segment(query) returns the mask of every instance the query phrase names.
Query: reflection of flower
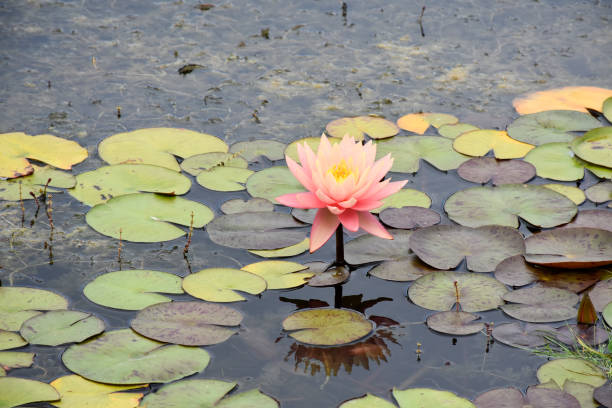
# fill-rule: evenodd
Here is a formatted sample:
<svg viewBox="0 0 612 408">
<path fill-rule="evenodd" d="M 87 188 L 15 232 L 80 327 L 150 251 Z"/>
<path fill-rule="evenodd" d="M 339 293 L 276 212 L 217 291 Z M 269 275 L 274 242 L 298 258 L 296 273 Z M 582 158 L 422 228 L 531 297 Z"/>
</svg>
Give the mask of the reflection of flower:
<svg viewBox="0 0 612 408">
<path fill-rule="evenodd" d="M 364 145 L 351 137 L 345 136 L 340 143 L 332 145 L 323 133 L 316 156 L 308 144 L 298 145 L 298 154 L 302 167 L 290 158 L 286 157 L 287 164 L 293 175 L 310 191 L 300 193 L 286 194 L 276 198 L 279 203 L 296 208 L 318 208 L 312 227 L 310 241 L 310 252 L 314 251 L 321 247 L 332 235 L 340 223 L 350 231 L 357 231 L 360 227 L 366 231 L 382 238 L 391 239 L 393 238 L 369 211 L 382 205 L 382 199 L 400 190 L 408 181 L 392 182 L 388 179 L 380 181 L 392 167 L 393 159 L 388 155 L 375 162 L 376 148 L 371 141 Z"/>
</svg>

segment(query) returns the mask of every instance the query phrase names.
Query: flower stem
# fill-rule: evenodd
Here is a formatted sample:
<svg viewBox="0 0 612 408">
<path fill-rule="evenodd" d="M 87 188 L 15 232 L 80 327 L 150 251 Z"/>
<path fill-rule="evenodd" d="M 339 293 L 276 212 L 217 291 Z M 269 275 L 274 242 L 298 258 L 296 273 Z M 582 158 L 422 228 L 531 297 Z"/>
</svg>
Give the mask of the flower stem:
<svg viewBox="0 0 612 408">
<path fill-rule="evenodd" d="M 335 261 L 336 266 L 342 266 L 347 264 L 344 258 L 344 248 L 343 233 L 343 229 L 342 224 L 339 224 L 336 230 L 336 263 Z"/>
</svg>

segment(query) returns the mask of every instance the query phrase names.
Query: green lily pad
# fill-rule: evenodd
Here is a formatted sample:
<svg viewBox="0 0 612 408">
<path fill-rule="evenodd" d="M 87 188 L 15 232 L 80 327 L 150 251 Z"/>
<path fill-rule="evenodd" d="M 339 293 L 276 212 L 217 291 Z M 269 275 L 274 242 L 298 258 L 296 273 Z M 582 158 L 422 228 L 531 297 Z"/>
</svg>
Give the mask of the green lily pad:
<svg viewBox="0 0 612 408">
<path fill-rule="evenodd" d="M 199 154 L 213 152 L 227 152 L 228 146 L 220 139 L 211 135 L 185 129 L 163 128 L 150 128 L 148 129 L 139 129 L 131 132 L 119 133 L 106 138 L 98 146 L 98 153 L 103 160 L 110 164 L 132 163 L 137 164 L 152 164 L 179 172 L 180 168 L 174 156 L 185 158 Z"/>
<path fill-rule="evenodd" d="M 448 124 L 438 127 L 438 133 L 445 138 L 454 139 L 464 133 L 474 130 L 478 130 L 479 128 L 473 125 L 465 123 L 457 123 L 453 124 Z"/>
<path fill-rule="evenodd" d="M 602 315 L 605 321 L 608 326 L 612 326 L 612 301 L 609 302 L 604 308 L 602 312 Z"/>
<path fill-rule="evenodd" d="M 231 214 L 219 216 L 208 225 L 207 229 L 210 239 L 217 244 L 234 248 L 253 249 L 257 250 L 282 248 L 302 242 L 306 237 L 306 231 L 295 229 L 304 225 L 297 221 L 289 214 L 274 212 L 254 212 L 250 213 Z"/>
<path fill-rule="evenodd" d="M 16 368 L 26 368 L 32 366 L 35 353 L 24 352 L 2 351 L 0 354 L 0 377 L 5 375 L 5 372 L 11 369 Z"/>
<path fill-rule="evenodd" d="M 92 228 L 102 234 L 118 239 L 135 242 L 155 242 L 172 240 L 182 236 L 187 232 L 169 223 L 174 223 L 189 227 L 193 216 L 193 228 L 200 228 L 207 224 L 214 216 L 212 211 L 205 205 L 178 197 L 174 197 L 151 194 L 135 193 L 112 198 L 105 203 L 96 205 L 86 214 L 86 221 Z"/>
<path fill-rule="evenodd" d="M 247 300 L 236 292 L 236 290 L 256 295 L 262 292 L 266 289 L 266 280 L 260 276 L 241 270 L 226 268 L 211 268 L 202 270 L 196 273 L 188 275 L 183 281 L 183 290 L 193 296 L 205 300 L 213 302 L 227 302 L 242 301 Z"/>
<path fill-rule="evenodd" d="M 612 122 L 612 97 L 608 97 L 603 103 L 602 108 L 602 114 L 603 112 L 605 118 L 610 122 Z"/>
<path fill-rule="evenodd" d="M 344 402 L 337 408 L 396 408 L 396 406 L 384 399 L 368 393 L 365 396 L 356 398 Z"/>
<path fill-rule="evenodd" d="M 105 326 L 103 321 L 91 314 L 77 311 L 65 310 L 53 310 L 37 316 L 32 317 L 23 323 L 20 329 L 20 335 L 31 344 L 54 346 L 67 343 L 76 342 L 80 342 L 104 331 Z"/>
<path fill-rule="evenodd" d="M 210 359 L 209 355 L 204 349 L 174 345 L 168 345 L 140 336 L 129 329 L 124 329 L 107 332 L 94 339 L 87 342 L 70 346 L 62 355 L 62 361 L 68 369 L 90 380 L 113 384 L 137 384 L 153 382 L 170 382 L 204 370 Z"/>
<path fill-rule="evenodd" d="M 394 388 L 392 392 L 395 399 L 401 408 L 423 407 L 450 408 L 476 408 L 474 404 L 468 400 L 460 397 L 453 393 L 448 391 L 437 390 L 424 388 L 416 388 L 401 390 Z"/>
<path fill-rule="evenodd" d="M 410 236 L 410 246 L 413 252 L 424 262 L 438 269 L 450 269 L 456 267 L 465 258 L 467 262 L 467 269 L 478 272 L 491 272 L 503 260 L 511 256 L 524 253 L 523 236 L 514 228 L 492 225 L 474 228 L 451 225 L 438 225 L 417 230 Z"/>
<path fill-rule="evenodd" d="M 0 178 L 14 178 L 30 174 L 34 171 L 34 167 L 28 162 L 27 158 L 37 160 L 48 164 L 54 167 L 66 170 L 70 170 L 72 166 L 86 159 L 88 155 L 87 150 L 74 141 L 68 140 L 47 134 L 34 136 L 27 135 L 21 132 L 0 134 L 0 145 L 2 145 L 2 150 L 0 153 Z"/>
<path fill-rule="evenodd" d="M 363 140 L 366 134 L 373 139 L 382 139 L 392 137 L 399 133 L 399 129 L 394 123 L 382 118 L 369 116 L 359 116 L 357 117 L 350 117 L 337 119 L 327 124 L 326 129 L 326 133 L 332 137 L 343 138 L 346 134 L 352 137 L 356 140 Z"/>
<path fill-rule="evenodd" d="M 604 265 L 612 264 L 612 231 L 580 227 L 574 228 L 562 228 L 540 232 L 529 237 L 525 241 L 525 258 L 528 262 L 540 265 L 567 268 L 586 268 Z"/>
<path fill-rule="evenodd" d="M 460 153 L 472 156 L 485 156 L 491 149 L 495 158 L 500 159 L 511 159 L 524 157 L 534 146 L 530 144 L 524 143 L 510 138 L 505 131 L 489 129 L 480 129 L 466 132 L 455 138 L 452 144 L 454 149 Z"/>
<path fill-rule="evenodd" d="M 300 182 L 297 180 L 286 166 L 277 166 L 264 169 L 253 174 L 247 179 L 246 184 L 247 191 L 252 197 L 265 198 L 273 203 L 277 203 L 275 199 L 277 197 L 286 194 L 306 191 Z"/>
<path fill-rule="evenodd" d="M 265 279 L 267 283 L 267 289 L 285 289 L 303 286 L 314 273 L 307 271 L 308 267 L 298 263 L 285 261 L 263 261 L 243 266 L 242 270 L 255 274 Z"/>
<path fill-rule="evenodd" d="M 403 259 L 409 256 L 410 252 L 409 245 L 409 238 L 412 233 L 412 231 L 394 230 L 389 232 L 393 235 L 393 240 L 389 240 L 377 237 L 373 235 L 362 235 L 348 242 L 345 246 L 345 260 L 350 264 L 359 264 L 380 261 L 395 261 Z"/>
<path fill-rule="evenodd" d="M 537 323 L 554 322 L 569 319 L 576 316 L 577 310 L 572 307 L 577 303 L 578 299 L 577 295 L 572 292 L 562 289 L 546 287 L 532 287 L 509 292 L 504 295 L 504 300 L 518 303 L 501 305 L 501 309 L 507 314 L 517 319 L 524 321 Z"/>
<path fill-rule="evenodd" d="M 588 188 L 585 192 L 586 197 L 591 201 L 597 203 L 602 203 L 612 201 L 612 181 L 605 181 L 594 185 Z M 612 207 L 612 202 L 608 202 L 608 207 Z"/>
<path fill-rule="evenodd" d="M 230 153 L 238 154 L 250 162 L 256 161 L 258 157 L 263 156 L 272 161 L 280 160 L 284 158 L 284 153 L 286 146 L 285 144 L 274 140 L 253 140 L 251 141 L 239 142 L 232 145 L 230 148 Z"/>
<path fill-rule="evenodd" d="M 583 359 L 569 358 L 563 358 L 550 361 L 539 367 L 536 375 L 541 384 L 553 380 L 559 387 L 563 387 L 566 380 L 589 384 L 595 387 L 601 386 L 606 382 L 606 378 L 598 367 Z"/>
<path fill-rule="evenodd" d="M 601 126 L 601 123 L 590 115 L 585 113 L 569 110 L 550 110 L 521 116 L 508 126 L 507 131 L 509 136 L 516 140 L 535 145 L 541 145 L 546 143 L 559 142 L 571 142 L 576 136 L 569 132 L 578 131 L 586 131 Z"/>
<path fill-rule="evenodd" d="M 317 308 L 317 309 L 297 311 L 284 319 L 282 325 L 284 330 L 291 331 L 289 335 L 293 338 L 303 343 L 318 345 L 339 345 L 349 343 L 364 337 L 370 333 L 373 329 L 372 322 L 366 319 L 362 314 L 352 310 L 338 309 L 329 309 Z"/>
<path fill-rule="evenodd" d="M 199 154 L 187 158 L 182 162 L 180 166 L 182 170 L 194 176 L 198 175 L 202 172 L 218 167 L 229 167 L 247 169 L 248 163 L 244 158 L 236 154 L 220 152 L 211 152 L 209 153 Z"/>
<path fill-rule="evenodd" d="M 387 208 L 380 213 L 380 218 L 382 222 L 391 227 L 402 229 L 410 229 L 427 227 L 438 224 L 442 218 L 440 216 L 436 211 L 426 208 L 415 206 L 406 206 L 399 208 Z"/>
<path fill-rule="evenodd" d="M 582 136 L 572 141 L 571 147 L 575 154 L 585 161 L 601 166 L 612 168 L 612 127 L 601 127 L 589 131 Z"/>
<path fill-rule="evenodd" d="M 231 328 L 226 326 L 238 326 L 244 317 L 240 312 L 226 306 L 196 301 L 190 302 L 169 302 L 155 304 L 141 310 L 131 322 L 130 325 L 134 331 L 144 336 L 158 341 L 189 346 L 198 346 L 215 344 L 223 342 L 237 332 L 235 328 Z"/>
<path fill-rule="evenodd" d="M 233 214 L 245 212 L 261 212 L 270 211 L 270 212 L 274 210 L 274 205 L 269 201 L 265 199 L 259 198 L 255 198 L 248 200 L 234 199 L 224 202 L 221 206 L 221 211 L 226 214 Z"/>
<path fill-rule="evenodd" d="M 307 137 L 295 141 L 289 144 L 285 150 L 285 155 L 289 157 L 298 163 L 300 162 L 299 157 L 297 153 L 297 146 L 300 145 L 307 144 L 316 154 L 320 141 L 321 137 Z M 332 138 L 328 138 L 328 139 L 332 145 L 338 143 L 343 139 L 339 138 Z"/>
<path fill-rule="evenodd" d="M 164 386 L 155 392 L 147 395 L 143 400 L 141 406 L 149 408 L 245 408 L 253 407 L 262 408 L 278 408 L 279 404 L 276 400 L 259 391 L 258 389 L 254 389 L 234 395 L 226 396 L 232 389 L 236 388 L 236 383 L 216 380 L 192 379 L 178 382 Z"/>
<path fill-rule="evenodd" d="M 536 169 L 536 174 L 541 177 L 561 181 L 570 181 L 579 180 L 584 177 L 584 170 L 587 169 L 600 178 L 612 178 L 612 169 L 586 162 L 575 155 L 571 149 L 569 143 L 547 143 L 531 150 L 524 158 L 525 161 L 532 164 Z"/>
<path fill-rule="evenodd" d="M 470 313 L 459 311 L 446 311 L 444 312 L 439 312 L 429 316 L 426 321 L 428 327 L 431 329 L 442 333 L 454 335 L 468 335 L 480 332 L 484 328 L 484 324 L 481 322 L 473 322 L 480 317 Z"/>
<path fill-rule="evenodd" d="M 592 302 L 595 308 L 598 312 L 602 312 L 612 298 L 612 279 L 604 280 L 597 283 L 589 293 Z"/>
<path fill-rule="evenodd" d="M 139 310 L 151 305 L 158 303 L 171 301 L 171 299 L 155 292 L 178 294 L 184 293 L 181 287 L 182 282 L 181 278 L 173 274 L 158 271 L 144 270 L 127 270 L 107 273 L 100 276 L 85 286 L 83 292 L 86 297 L 93 302 L 104 306 L 126 310 Z"/>
<path fill-rule="evenodd" d="M 68 301 L 62 296 L 46 290 L 22 287 L 0 287 L 0 330 L 18 331 L 23 322 L 34 316 L 41 314 L 40 310 L 51 310 L 66 309 L 68 306 Z"/>
<path fill-rule="evenodd" d="M 310 239 L 306 238 L 298 244 L 291 245 L 287 247 L 277 249 L 263 250 L 249 250 L 249 252 L 255 255 L 266 258 L 271 258 L 290 257 L 301 254 L 309 249 L 310 245 Z"/>
<path fill-rule="evenodd" d="M 4 350 L 21 347 L 29 343 L 23 339 L 19 334 L 11 331 L 0 330 L 0 350 Z"/>
<path fill-rule="evenodd" d="M 462 311 L 471 312 L 476 312 L 494 309 L 503 303 L 502 297 L 507 291 L 506 287 L 498 281 L 490 277 L 481 274 L 446 271 L 441 271 L 428 274 L 419 278 L 409 287 L 408 294 L 411 301 L 418 305 L 427 309 L 439 311 L 449 311 L 458 301 Z M 459 299 L 457 299 L 457 290 L 459 294 Z"/>
<path fill-rule="evenodd" d="M 580 210 L 573 221 L 561 227 L 562 228 L 567 228 L 582 227 L 604 229 L 612 232 L 612 212 L 604 209 L 592 209 L 590 210 Z M 610 186 L 612 193 L 612 182 Z"/>
<path fill-rule="evenodd" d="M 34 402 L 50 401 L 59 400 L 60 396 L 58 392 L 51 385 L 37 381 L 28 379 L 12 377 L 0 377 L 0 408 L 7 408 L 15 407 Z"/>
<path fill-rule="evenodd" d="M 103 384 L 88 380 L 77 375 L 68 375 L 58 378 L 50 383 L 61 395 L 61 401 L 51 403 L 58 408 L 136 408 L 138 405 L 144 393 L 128 392 L 120 392 L 148 386 L 147 384 L 137 385 L 115 385 Z"/>
<path fill-rule="evenodd" d="M 519 224 L 518 217 L 536 226 L 548 228 L 569 222 L 577 212 L 577 207 L 572 201 L 563 195 L 541 186 L 520 184 L 510 184 L 494 187 L 474 187 L 459 191 L 450 196 L 447 200 L 444 207 L 450 219 L 464 226 L 475 227 L 494 224 L 517 228 Z"/>
<path fill-rule="evenodd" d="M 209 170 L 205 170 L 198 174 L 196 181 L 202 186 L 210 190 L 227 192 L 228 191 L 240 191 L 245 189 L 246 180 L 255 172 L 247 169 L 225 166 L 218 166 Z"/>
<path fill-rule="evenodd" d="M 433 268 L 423 262 L 414 254 L 410 254 L 395 261 L 386 261 L 371 269 L 367 274 L 385 280 L 406 282 L 415 280 L 426 274 L 438 271 L 438 269 Z"/>
<path fill-rule="evenodd" d="M 484 184 L 490 181 L 495 185 L 518 183 L 523 183 L 528 181 L 535 176 L 536 172 L 535 168 L 532 164 L 519 160 L 498 160 L 492 157 L 477 157 L 469 160 L 460 165 L 456 173 L 462 178 L 471 182 Z"/>
<path fill-rule="evenodd" d="M 57 170 L 49 166 L 41 167 L 33 165 L 34 173 L 29 175 L 13 179 L 3 180 L 0 179 L 0 200 L 15 201 L 34 199 L 30 193 L 37 197 L 42 195 L 44 191 L 44 187 L 49 180 L 49 187 L 45 190 L 50 193 L 61 191 L 52 187 L 65 188 L 70 188 L 74 186 L 76 182 L 75 177 L 68 173 Z M 20 191 L 20 184 L 21 186 L 21 194 Z"/>
<path fill-rule="evenodd" d="M 414 189 L 404 188 L 383 199 L 381 206 L 370 211 L 373 213 L 378 213 L 388 208 L 401 208 L 407 206 L 413 206 L 425 208 L 429 208 L 431 204 L 431 198 L 422 192 Z"/>
<path fill-rule="evenodd" d="M 105 202 L 114 197 L 141 192 L 152 192 L 170 195 L 183 195 L 191 188 L 191 181 L 185 176 L 163 167 L 150 165 L 120 164 L 121 165 L 105 166 L 92 171 L 79 174 L 76 178 L 76 186 L 69 191 L 72 196 L 87 205 L 92 206 Z"/>
<path fill-rule="evenodd" d="M 544 345 L 548 342 L 544 337 L 544 336 L 553 334 L 555 330 L 552 326 L 541 324 L 536 324 L 528 323 L 523 326 L 518 322 L 497 325 L 493 328 L 492 335 L 496 341 L 515 347 L 526 347 L 533 348 Z"/>
<path fill-rule="evenodd" d="M 403 137 L 399 136 L 391 139 L 377 142 L 377 160 L 390 152 L 395 161 L 390 171 L 408 173 L 414 173 L 418 171 L 419 167 L 419 161 L 423 159 L 438 169 L 444 171 L 455 169 L 464 162 L 471 158 L 456 152 L 452 147 L 453 141 L 449 139 L 443 138 L 436 136 L 417 136 Z"/>
</svg>

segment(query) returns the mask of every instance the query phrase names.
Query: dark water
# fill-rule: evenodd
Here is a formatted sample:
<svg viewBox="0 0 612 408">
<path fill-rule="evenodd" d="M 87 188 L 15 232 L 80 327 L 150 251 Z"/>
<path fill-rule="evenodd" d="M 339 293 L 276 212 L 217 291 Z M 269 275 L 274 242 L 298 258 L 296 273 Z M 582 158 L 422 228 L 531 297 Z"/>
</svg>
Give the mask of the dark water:
<svg viewBox="0 0 612 408">
<path fill-rule="evenodd" d="M 265 138 L 288 142 L 307 136 L 318 136 L 328 121 L 347 115 L 380 114 L 392 120 L 418 110 L 451 113 L 482 128 L 503 128 L 517 116 L 511 105 L 513 97 L 528 91 L 571 85 L 610 86 L 610 1 L 429 1 L 422 19 L 424 38 L 416 21 L 425 3 L 402 1 L 347 2 L 345 16 L 339 1 L 221 1 L 208 11 L 199 10 L 195 1 L 151 2 L 96 1 L 1 1 L 0 9 L 0 132 L 50 133 L 77 141 L 88 148 L 91 157 L 74 168 L 75 174 L 102 166 L 96 154 L 96 143 L 114 133 L 148 127 L 183 127 L 217 135 L 228 143 Z M 522 389 L 537 382 L 534 372 L 544 359 L 497 343 L 488 348 L 484 334 L 454 338 L 432 332 L 422 323 L 431 312 L 411 304 L 405 295 L 409 285 L 366 277 L 367 268 L 356 270 L 342 290 L 347 302 L 385 298 L 364 312 L 402 322 L 399 327 L 381 328 L 362 348 L 374 350 L 375 359 L 360 359 L 357 351 L 351 359 L 341 349 L 326 355 L 346 356 L 327 377 L 321 360 L 326 352 L 299 345 L 282 335 L 281 321 L 297 308 L 293 302 L 315 299 L 334 305 L 333 288 L 304 288 L 288 291 L 269 291 L 233 306 L 245 312 L 241 333 L 222 344 L 206 348 L 213 357 L 206 371 L 194 377 L 238 381 L 241 390 L 257 387 L 280 400 L 283 407 L 337 406 L 341 401 L 370 392 L 390 399 L 390 388 L 425 387 L 449 390 L 469 399 L 490 388 L 512 386 Z M 124 268 L 155 269 L 182 275 L 208 267 L 239 267 L 261 259 L 242 251 L 225 248 L 212 243 L 204 231 L 195 231 L 188 263 L 182 258 L 184 239 L 158 244 L 123 243 L 122 264 L 117 262 L 117 241 L 97 234 L 83 222 L 87 208 L 65 194 L 54 195 L 55 232 L 52 241 L 44 213 L 29 227 L 36 205 L 26 202 L 26 226 L 22 228 L 19 204 L 0 202 L 0 279 L 3 285 L 42 287 L 68 296 L 71 308 L 91 312 L 104 319 L 108 330 L 126 327 L 135 313 L 109 309 L 90 303 L 82 294 L 82 288 L 100 274 Z M 442 213 L 443 202 L 451 193 L 471 185 L 450 172 L 446 175 L 424 164 L 416 176 L 394 174 L 394 179 L 410 178 L 410 187 L 426 192 L 433 200 L 432 208 Z M 59 360 L 64 348 L 28 346 L 18 351 L 36 352 L 34 368 L 12 370 L 9 374 L 48 382 L 68 373 Z M 203 202 L 219 213 L 219 206 L 228 198 L 247 198 L 247 192 L 224 194 L 207 191 L 195 183 L 187 198 Z M 297 262 L 330 261 L 334 255 L 332 242 L 318 252 L 291 258 Z M 500 324 L 507 320 L 501 311 L 479 313 L 484 321 Z M 184 76 L 177 71 L 187 63 L 204 66 Z M 417 342 L 422 344 L 421 360 L 417 362 Z M 596 182 L 592 177 L 585 180 L 583 188 Z"/>
</svg>

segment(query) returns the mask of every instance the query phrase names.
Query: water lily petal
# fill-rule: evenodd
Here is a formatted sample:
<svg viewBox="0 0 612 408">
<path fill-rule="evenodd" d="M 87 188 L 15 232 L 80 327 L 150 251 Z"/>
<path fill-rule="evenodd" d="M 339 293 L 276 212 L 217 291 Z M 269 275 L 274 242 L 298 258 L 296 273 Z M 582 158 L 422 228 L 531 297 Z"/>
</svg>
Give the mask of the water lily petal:
<svg viewBox="0 0 612 408">
<path fill-rule="evenodd" d="M 359 217 L 359 224 L 361 228 L 370 233 L 379 237 L 387 239 L 393 239 L 392 235 L 385 229 L 375 216 L 368 212 L 363 211 L 357 213 Z"/>
<path fill-rule="evenodd" d="M 336 203 L 336 200 L 333 199 L 326 194 L 322 189 L 318 189 L 315 193 L 316 197 L 321 201 L 327 204 L 328 205 L 332 205 Z"/>
<path fill-rule="evenodd" d="M 344 208 L 351 208 L 357 203 L 357 199 L 356 199 L 353 197 L 351 197 L 351 198 L 345 201 L 339 202 L 338 204 Z M 376 208 L 375 206 L 374 208 Z"/>
<path fill-rule="evenodd" d="M 301 192 L 299 193 L 292 193 L 283 195 L 275 198 L 277 202 L 281 204 L 289 207 L 298 208 L 324 208 L 327 204 L 318 199 L 316 195 L 310 192 Z"/>
<path fill-rule="evenodd" d="M 359 216 L 357 211 L 352 210 L 348 209 L 338 216 L 339 220 L 342 224 L 347 230 L 355 232 L 359 229 Z"/>
<path fill-rule="evenodd" d="M 356 211 L 369 211 L 373 209 L 377 208 L 383 205 L 383 202 L 378 200 L 359 200 L 357 204 L 352 207 L 351 208 Z"/>
<path fill-rule="evenodd" d="M 389 183 L 377 192 L 373 194 L 368 196 L 369 199 L 374 200 L 379 200 L 397 192 L 409 181 L 407 180 L 401 180 L 403 181 L 391 182 Z"/>
<path fill-rule="evenodd" d="M 285 158 L 288 167 L 292 173 L 296 178 L 304 187 L 310 191 L 316 190 L 316 186 L 313 182 L 309 172 L 308 172 L 289 157 L 287 155 Z"/>
<path fill-rule="evenodd" d="M 329 212 L 325 207 L 318 210 L 313 223 L 310 236 L 310 252 L 313 252 L 320 248 L 334 233 L 340 222 L 338 217 Z"/>
<path fill-rule="evenodd" d="M 339 215 L 343 213 L 345 210 L 344 208 L 328 205 L 327 208 L 331 213 L 335 215 Z"/>
</svg>

